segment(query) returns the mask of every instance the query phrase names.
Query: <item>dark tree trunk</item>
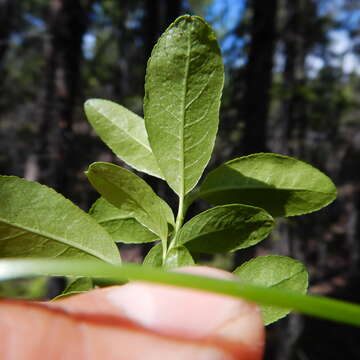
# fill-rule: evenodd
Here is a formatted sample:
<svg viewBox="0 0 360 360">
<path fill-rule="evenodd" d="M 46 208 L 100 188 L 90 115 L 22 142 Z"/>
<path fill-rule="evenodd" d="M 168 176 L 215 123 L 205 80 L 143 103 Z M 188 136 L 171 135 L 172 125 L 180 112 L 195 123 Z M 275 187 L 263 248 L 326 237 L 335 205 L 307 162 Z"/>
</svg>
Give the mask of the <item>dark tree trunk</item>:
<svg viewBox="0 0 360 360">
<path fill-rule="evenodd" d="M 167 27 L 171 23 L 181 14 L 181 0 L 174 0 L 170 1 L 166 1 L 166 22 L 165 26 Z"/>
<path fill-rule="evenodd" d="M 241 149 L 244 154 L 266 151 L 267 129 L 267 123 L 270 100 L 270 92 L 272 84 L 272 77 L 273 59 L 276 41 L 276 24 L 278 1 L 274 0 L 263 1 L 259 0 L 253 0 L 251 3 L 253 12 L 251 30 L 251 37 L 249 55 L 245 76 L 245 92 L 242 105 L 240 112 L 245 122 L 244 134 L 242 142 L 235 150 L 236 155 L 240 155 Z"/>
<path fill-rule="evenodd" d="M 49 7 L 48 28 L 49 37 L 45 45 L 45 53 L 44 88 L 42 98 L 41 124 L 39 130 L 39 140 L 38 153 L 40 169 L 40 180 L 65 194 L 69 191 L 67 182 L 68 178 L 66 169 L 71 168 L 72 160 L 75 155 L 72 150 L 73 144 L 73 119 L 75 106 L 79 98 L 81 76 L 82 40 L 88 24 L 88 15 L 92 1 L 83 2 L 68 0 L 51 0 Z"/>
<path fill-rule="evenodd" d="M 242 155 L 266 151 L 267 129 L 267 123 L 270 101 L 270 92 L 272 84 L 272 77 L 273 59 L 276 42 L 276 24 L 278 1 L 274 0 L 263 1 L 259 0 L 254 0 L 250 3 L 252 6 L 252 13 L 251 36 L 249 56 L 245 71 L 245 86 L 243 99 L 240 103 L 239 112 L 240 116 L 245 122 L 244 134 L 241 141 L 233 150 L 232 156 L 236 157 Z M 249 248 L 246 252 L 240 251 L 236 252 L 234 261 L 234 265 L 237 266 L 255 255 L 255 248 Z"/>
<path fill-rule="evenodd" d="M 145 21 L 144 25 L 146 50 L 145 55 L 147 60 L 151 53 L 151 51 L 157 40 L 164 30 L 181 14 L 182 2 L 181 0 L 145 0 Z"/>
<path fill-rule="evenodd" d="M 160 33 L 161 22 L 160 13 L 161 3 L 160 5 L 161 0 L 145 0 L 145 9 L 144 28 L 145 57 L 144 62 L 146 65 L 148 57 L 150 57 L 152 49 L 155 44 Z"/>
<path fill-rule="evenodd" d="M 305 139 L 308 127 L 305 99 L 302 94 L 302 90 L 306 84 L 305 65 L 306 56 L 312 45 L 308 35 L 307 25 L 311 23 L 314 8 L 312 0 L 286 0 L 284 4 L 285 16 L 285 23 L 282 33 L 282 37 L 284 44 L 284 52 L 285 62 L 283 76 L 283 97 L 279 122 L 275 134 L 274 151 L 294 156 L 305 160 Z M 283 220 L 277 230 L 277 237 L 281 240 L 276 243 L 276 252 L 282 255 L 290 256 L 302 262 L 306 262 L 306 241 L 310 236 L 312 223 L 307 219 L 300 217 L 290 222 Z M 277 340 L 277 344 L 274 359 L 279 360 L 294 358 L 295 351 L 304 327 L 304 318 L 296 314 L 290 314 L 287 318 L 274 326 Z"/>
<path fill-rule="evenodd" d="M 2 93 L 3 87 L 5 80 L 6 75 L 4 69 L 5 56 L 9 46 L 9 38 L 14 24 L 14 20 L 15 14 L 17 7 L 17 0 L 0 0 L 0 93 Z M 4 105 L 2 100 L 0 97 L 0 112 Z"/>
<path fill-rule="evenodd" d="M 17 5 L 17 0 L 0 0 L 0 71 L 2 75 L 4 58 L 9 45 L 9 37 L 11 32 L 15 13 Z"/>
<path fill-rule="evenodd" d="M 306 41 L 306 37 L 307 8 L 311 5 L 309 0 L 286 0 L 286 7 L 287 19 L 284 31 L 285 59 L 284 78 L 283 86 L 285 97 L 283 101 L 283 113 L 281 117 L 283 121 L 282 127 L 283 133 L 281 144 L 281 152 L 290 154 L 296 156 L 304 156 L 304 149 L 303 145 L 307 126 L 306 115 L 305 111 L 306 107 L 302 98 L 300 89 L 304 86 L 306 81 L 305 76 Z M 289 146 L 290 143 L 294 145 Z"/>
</svg>

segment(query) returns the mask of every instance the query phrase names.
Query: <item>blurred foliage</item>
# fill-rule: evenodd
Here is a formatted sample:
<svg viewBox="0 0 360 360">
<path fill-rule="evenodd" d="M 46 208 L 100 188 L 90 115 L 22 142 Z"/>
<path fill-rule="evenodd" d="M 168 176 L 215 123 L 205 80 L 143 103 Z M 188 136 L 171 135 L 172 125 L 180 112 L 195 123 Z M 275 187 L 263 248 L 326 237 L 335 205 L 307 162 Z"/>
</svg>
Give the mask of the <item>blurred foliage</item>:
<svg viewBox="0 0 360 360">
<path fill-rule="evenodd" d="M 45 277 L 36 277 L 38 278 L 12 280 L 0 282 L 0 297 L 5 297 L 19 299 L 31 299 L 33 300 L 46 298 L 47 294 L 47 289 L 48 279 Z"/>
</svg>

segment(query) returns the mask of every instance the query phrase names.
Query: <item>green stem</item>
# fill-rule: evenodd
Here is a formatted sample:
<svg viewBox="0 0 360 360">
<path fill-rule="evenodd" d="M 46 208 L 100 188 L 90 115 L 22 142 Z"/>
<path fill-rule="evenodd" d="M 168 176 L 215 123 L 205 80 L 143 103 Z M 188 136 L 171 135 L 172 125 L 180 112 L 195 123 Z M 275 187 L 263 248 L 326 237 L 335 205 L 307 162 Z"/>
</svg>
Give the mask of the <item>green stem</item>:
<svg viewBox="0 0 360 360">
<path fill-rule="evenodd" d="M 168 249 L 167 248 L 167 240 L 163 239 L 161 240 L 162 246 L 162 263 L 165 264 L 167 253 Z"/>
<path fill-rule="evenodd" d="M 177 245 L 178 238 L 179 232 L 182 226 L 184 219 L 185 209 L 184 196 L 179 195 L 179 200 L 178 211 L 175 225 L 174 236 L 169 246 L 169 251 Z"/>
<path fill-rule="evenodd" d="M 355 304 L 328 298 L 316 296 L 302 295 L 293 292 L 277 289 L 243 284 L 237 281 L 225 280 L 174 272 L 167 272 L 160 269 L 131 264 L 117 266 L 98 261 L 48 260 L 50 259 L 34 260 L 24 259 L 26 260 L 0 260 L 0 281 L 18 277 L 27 277 L 37 275 L 83 276 L 109 278 L 121 282 L 127 279 L 132 280 L 138 280 L 196 289 L 238 297 L 266 305 L 271 305 L 296 310 L 305 314 L 339 322 L 360 326 L 360 306 Z"/>
<path fill-rule="evenodd" d="M 179 199 L 179 203 L 178 210 L 175 227 L 175 233 L 177 234 L 179 231 L 183 223 L 184 219 L 184 196 L 180 196 Z"/>
</svg>

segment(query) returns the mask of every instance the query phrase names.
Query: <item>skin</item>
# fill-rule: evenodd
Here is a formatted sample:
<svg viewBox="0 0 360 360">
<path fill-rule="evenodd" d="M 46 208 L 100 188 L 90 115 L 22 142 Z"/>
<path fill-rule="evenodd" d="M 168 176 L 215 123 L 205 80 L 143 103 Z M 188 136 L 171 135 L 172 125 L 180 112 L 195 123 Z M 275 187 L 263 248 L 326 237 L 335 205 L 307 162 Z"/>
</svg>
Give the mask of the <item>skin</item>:
<svg viewBox="0 0 360 360">
<path fill-rule="evenodd" d="M 233 359 L 256 360 L 262 359 L 264 343 L 264 329 L 259 309 L 255 305 L 240 299 L 198 291 L 138 282 L 134 282 L 125 285 L 104 288 L 50 302 L 30 302 L 10 300 L 0 300 L 0 347 L 1 359 L 7 360 L 58 359 L 94 360 L 99 359 L 109 360 L 116 359 L 132 360 L 143 359 L 156 359 L 229 360 Z M 234 279 L 232 274 L 216 269 L 204 267 L 190 267 L 177 270 L 208 276 Z"/>
</svg>

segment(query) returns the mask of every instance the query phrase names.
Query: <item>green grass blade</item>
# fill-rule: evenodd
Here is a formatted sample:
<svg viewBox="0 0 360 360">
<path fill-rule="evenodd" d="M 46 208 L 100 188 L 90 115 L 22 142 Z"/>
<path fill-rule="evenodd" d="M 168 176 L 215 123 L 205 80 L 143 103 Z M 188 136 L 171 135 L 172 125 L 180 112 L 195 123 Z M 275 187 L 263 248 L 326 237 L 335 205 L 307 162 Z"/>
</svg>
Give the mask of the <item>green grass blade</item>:
<svg viewBox="0 0 360 360">
<path fill-rule="evenodd" d="M 0 280 L 37 275 L 50 275 L 83 276 L 110 278 L 121 282 L 125 279 L 146 281 L 202 290 L 223 294 L 235 297 L 239 297 L 265 305 L 273 305 L 286 308 L 290 308 L 305 314 L 325 319 L 349 324 L 360 327 L 360 305 L 338 300 L 318 296 L 302 295 L 287 291 L 243 284 L 237 281 L 223 280 L 188 274 L 169 272 L 154 268 L 133 264 L 118 266 L 100 262 L 88 261 L 79 261 L 43 260 L 20 260 L 0 260 Z"/>
</svg>

